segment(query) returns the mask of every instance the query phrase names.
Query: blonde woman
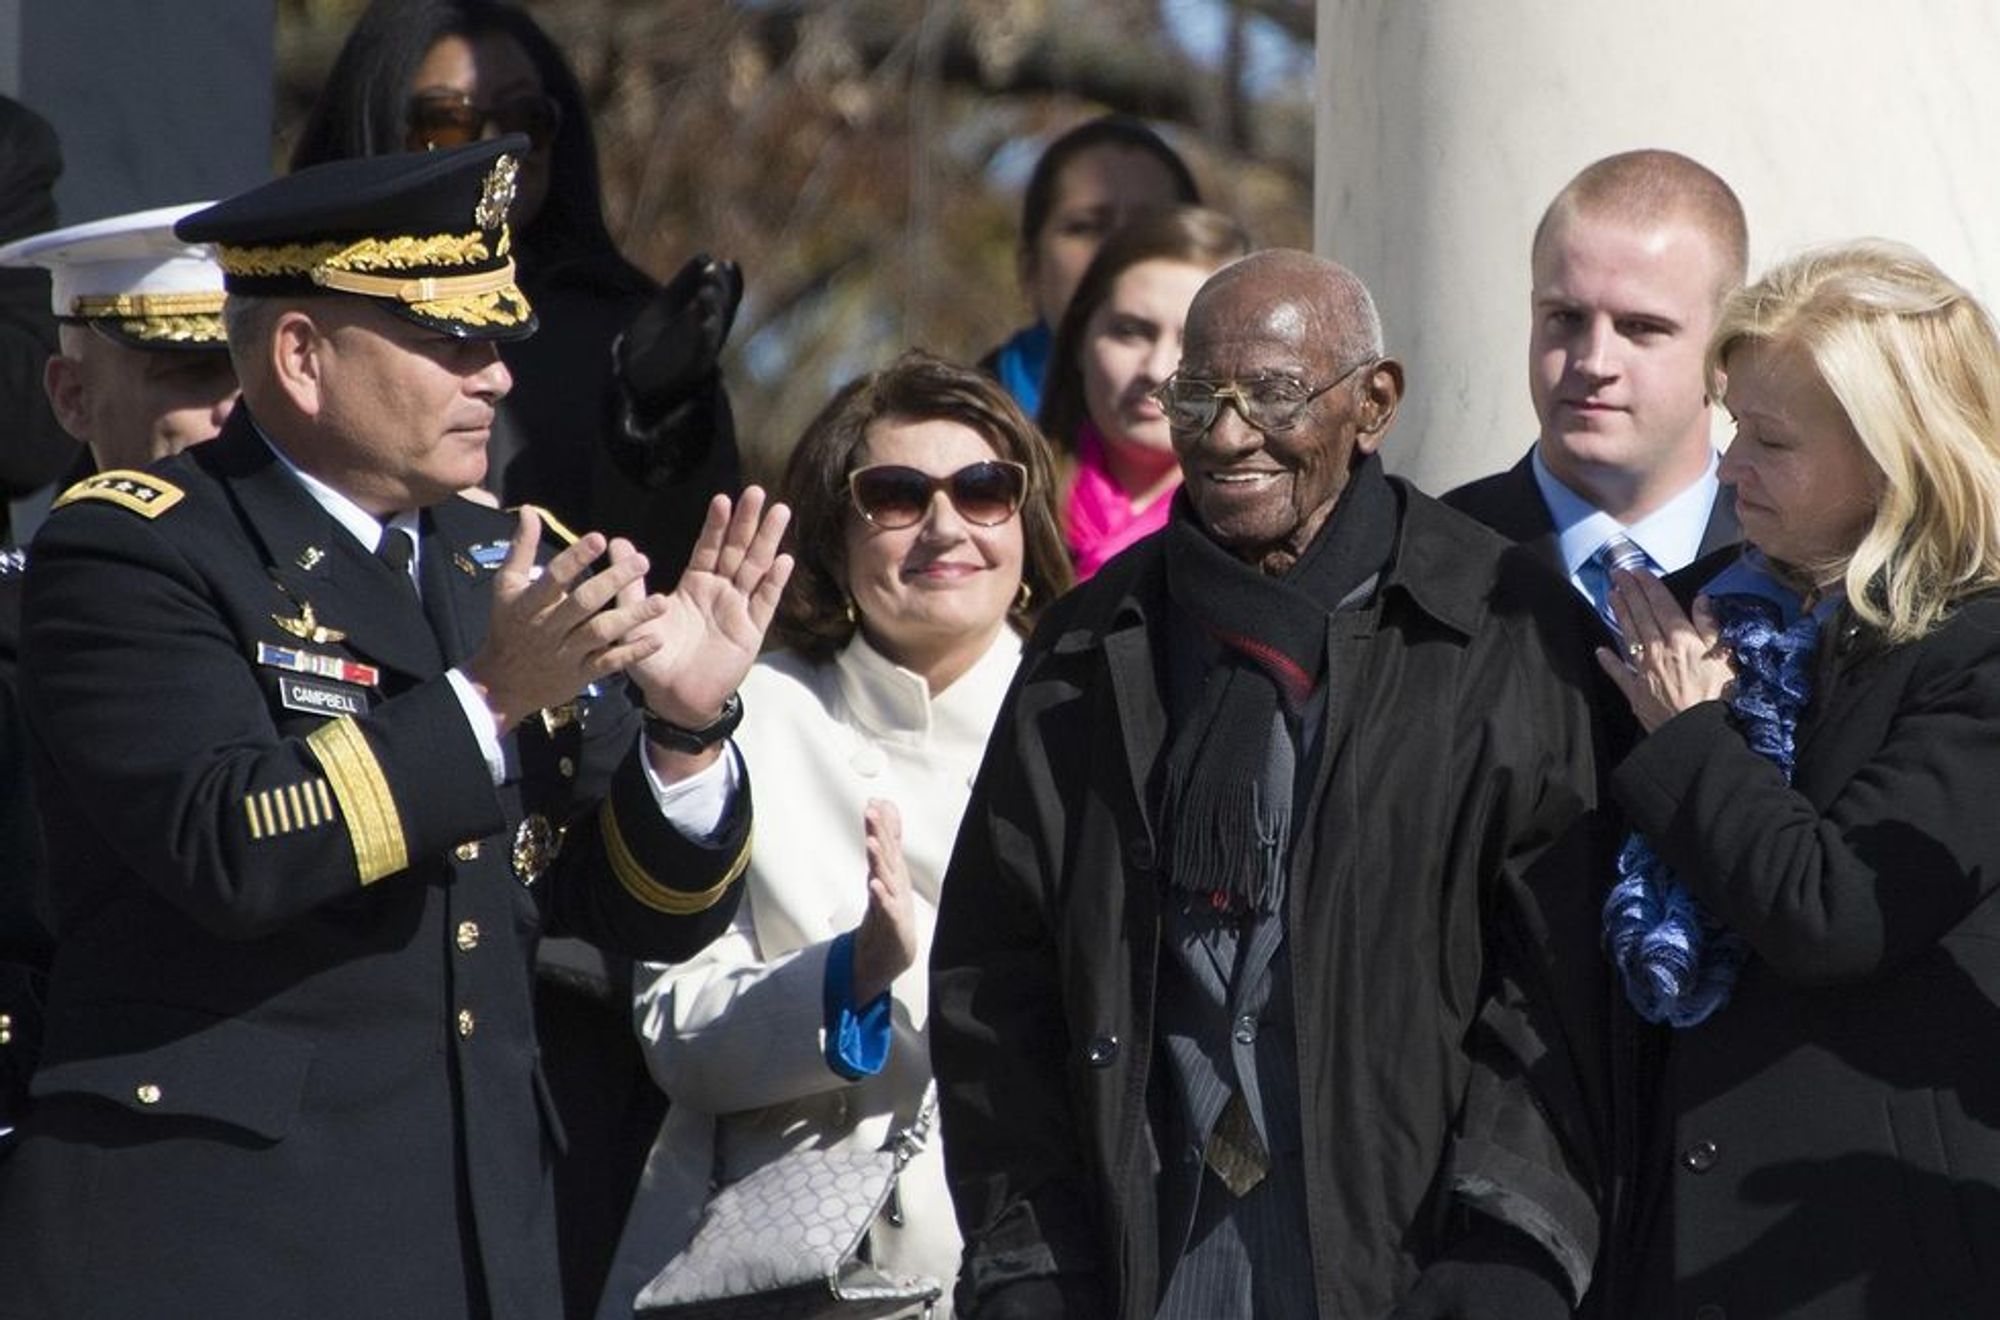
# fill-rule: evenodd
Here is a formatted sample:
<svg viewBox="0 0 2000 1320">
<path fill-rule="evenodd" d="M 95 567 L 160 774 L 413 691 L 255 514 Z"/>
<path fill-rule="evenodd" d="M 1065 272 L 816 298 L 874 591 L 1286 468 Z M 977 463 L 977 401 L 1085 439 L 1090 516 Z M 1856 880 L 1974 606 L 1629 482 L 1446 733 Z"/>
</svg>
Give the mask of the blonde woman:
<svg viewBox="0 0 2000 1320">
<path fill-rule="evenodd" d="M 2000 808 L 2000 340 L 1982 307 L 1914 250 L 1866 241 L 1810 254 L 1782 265 L 1728 301 L 1709 353 L 1710 380 L 1738 426 L 1719 475 L 1732 486 L 1750 550 L 1684 615 L 1657 581 L 1619 573 L 1614 591 L 1626 652 L 1599 655 L 1648 733 L 1614 775 L 1613 790 L 1634 828 L 1606 914 L 1606 938 L 1634 1007 L 1657 1022 L 1653 1124 L 1641 1141 L 1634 1274 L 1615 1283 L 1607 1315 L 1813 1317 L 2000 1315 Z"/>
</svg>

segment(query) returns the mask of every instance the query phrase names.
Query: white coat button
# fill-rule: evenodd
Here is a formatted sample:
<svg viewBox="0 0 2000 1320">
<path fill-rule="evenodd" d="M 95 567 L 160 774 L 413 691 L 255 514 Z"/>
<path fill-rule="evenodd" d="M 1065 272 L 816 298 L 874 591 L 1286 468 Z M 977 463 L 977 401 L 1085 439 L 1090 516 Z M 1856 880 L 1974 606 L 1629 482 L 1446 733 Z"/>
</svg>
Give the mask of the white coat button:
<svg viewBox="0 0 2000 1320">
<path fill-rule="evenodd" d="M 874 778 L 880 775 L 886 767 L 886 757 L 880 748 L 870 744 L 865 744 L 854 751 L 850 758 L 851 768 L 859 775 L 865 778 Z"/>
</svg>

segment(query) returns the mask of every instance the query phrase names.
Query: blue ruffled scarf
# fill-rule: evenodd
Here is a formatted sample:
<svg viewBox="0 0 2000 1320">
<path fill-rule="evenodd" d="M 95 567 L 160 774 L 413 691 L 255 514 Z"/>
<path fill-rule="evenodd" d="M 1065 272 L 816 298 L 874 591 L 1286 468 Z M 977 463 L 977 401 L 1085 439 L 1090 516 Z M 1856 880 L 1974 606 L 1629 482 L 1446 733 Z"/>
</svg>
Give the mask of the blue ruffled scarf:
<svg viewBox="0 0 2000 1320">
<path fill-rule="evenodd" d="M 1749 950 L 1742 937 L 1720 925 L 1636 831 L 1630 834 L 1617 860 L 1618 878 L 1602 910 L 1607 950 L 1621 976 L 1628 1000 L 1643 1019 L 1684 1029 L 1700 1023 L 1727 1002 Z M 1725 643 L 1737 660 L 1737 682 L 1728 704 L 1734 724 L 1752 749 L 1776 765 L 1789 783 L 1794 775 L 1796 726 L 1810 696 L 1812 663 L 1820 628 L 1839 601 L 1831 597 L 1810 613 L 1800 612 L 1798 596 L 1774 577 L 1765 562 L 1751 554 L 1724 572 L 1707 588 Z"/>
</svg>

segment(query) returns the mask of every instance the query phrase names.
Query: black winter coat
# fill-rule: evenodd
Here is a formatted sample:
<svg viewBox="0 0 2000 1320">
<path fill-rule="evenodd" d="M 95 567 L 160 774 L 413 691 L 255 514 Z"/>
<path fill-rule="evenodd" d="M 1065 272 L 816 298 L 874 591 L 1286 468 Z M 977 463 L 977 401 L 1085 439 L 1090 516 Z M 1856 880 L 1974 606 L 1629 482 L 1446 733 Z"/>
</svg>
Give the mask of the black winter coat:
<svg viewBox="0 0 2000 1320">
<path fill-rule="evenodd" d="M 1700 1026 L 1674 1033 L 1667 1049 L 1660 1120 L 1642 1169 L 1644 1274 L 1621 1287 L 1613 1314 L 1645 1317 L 1949 1320 L 2000 1315 L 2000 897 L 2000 593 L 1974 598 L 1926 639 L 1887 649 L 1847 624 L 1831 629 L 1816 661 L 1816 686 L 1800 730 L 1794 786 L 1734 732 L 1719 701 L 1696 706 L 1660 726 L 1618 768 L 1612 787 L 1631 818 L 1717 917 L 1746 937 L 1754 952 L 1730 1001 Z"/>
<path fill-rule="evenodd" d="M 1396 482 L 1401 521 L 1396 552 L 1372 600 L 1329 618 L 1329 693 L 1317 785 L 1296 837 L 1288 899 L 1313 1271 L 1324 1320 L 1382 1316 L 1448 1242 L 1468 1205 L 1490 1212 L 1543 1242 L 1580 1293 L 1595 1253 L 1597 1176 L 1591 1157 L 1603 977 L 1588 931 L 1596 901 L 1561 864 L 1594 784 L 1589 725 L 1570 661 L 1585 650 L 1550 608 L 1546 572 L 1475 524 Z M 1151 1317 L 1163 1273 L 1157 1250 L 1154 1155 L 1147 1117 L 1163 883 L 1154 804 L 1170 734 L 1163 698 L 1164 559 L 1157 539 L 1136 546 L 1051 609 L 1038 628 L 988 750 L 947 876 L 934 945 L 932 1040 L 948 1172 L 967 1248 L 958 1301 L 966 1314 L 1008 1282 L 1052 1275 L 1093 1276 L 1118 1317 Z"/>
</svg>

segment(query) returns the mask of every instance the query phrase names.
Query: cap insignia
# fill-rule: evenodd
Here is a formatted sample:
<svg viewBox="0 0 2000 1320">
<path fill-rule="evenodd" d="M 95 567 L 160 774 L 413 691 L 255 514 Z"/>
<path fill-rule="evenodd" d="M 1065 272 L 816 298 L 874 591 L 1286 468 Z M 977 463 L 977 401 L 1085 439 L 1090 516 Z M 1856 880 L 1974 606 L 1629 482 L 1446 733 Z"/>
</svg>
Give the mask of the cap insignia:
<svg viewBox="0 0 2000 1320">
<path fill-rule="evenodd" d="M 504 222 L 515 197 L 518 171 L 518 162 L 512 154 L 502 154 L 495 160 L 484 181 L 480 200 L 474 212 L 475 223 L 483 230 L 498 229 Z"/>
</svg>

